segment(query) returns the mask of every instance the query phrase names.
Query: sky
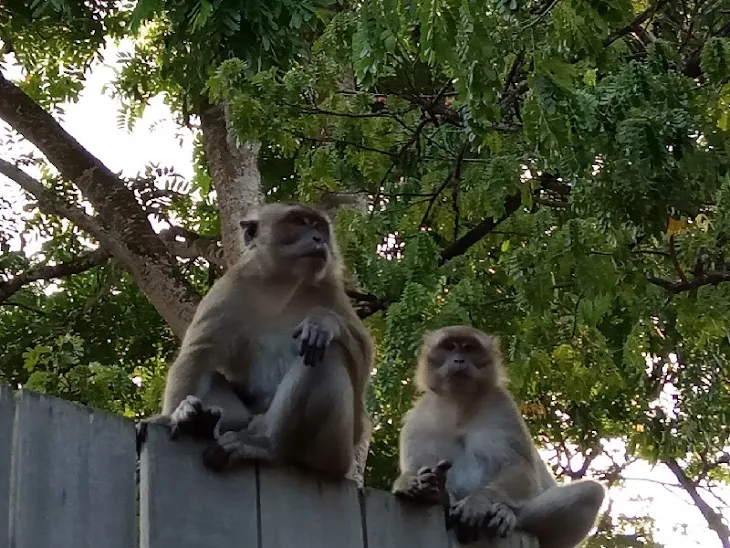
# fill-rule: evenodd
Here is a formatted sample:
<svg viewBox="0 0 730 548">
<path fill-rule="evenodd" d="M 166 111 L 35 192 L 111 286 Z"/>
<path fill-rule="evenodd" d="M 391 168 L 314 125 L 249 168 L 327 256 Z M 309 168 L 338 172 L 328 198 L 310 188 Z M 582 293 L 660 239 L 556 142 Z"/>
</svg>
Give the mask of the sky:
<svg viewBox="0 0 730 548">
<path fill-rule="evenodd" d="M 126 41 L 117 46 L 110 44 L 106 51 L 104 63 L 94 67 L 88 76 L 85 88 L 78 103 L 65 105 L 61 125 L 85 147 L 115 172 L 121 172 L 127 176 L 138 175 L 149 162 L 156 162 L 163 166 L 174 166 L 177 173 L 187 178 L 193 176 L 192 151 L 193 135 L 191 131 L 177 126 L 160 97 L 152 101 L 132 132 L 116 126 L 120 104 L 101 89 L 114 77 L 114 71 L 117 66 L 117 51 L 132 51 L 131 42 Z M 646 462 L 637 462 L 627 468 L 624 474 L 627 479 L 624 487 L 610 491 L 614 514 L 630 516 L 650 515 L 656 520 L 657 530 L 656 540 L 669 548 L 720 548 L 721 544 L 715 534 L 708 529 L 702 516 L 683 490 L 666 486 L 677 483 L 671 471 L 660 465 L 653 468 Z M 13 206 L 2 215 L 17 223 L 24 217 L 23 207 L 27 202 L 17 185 L 0 175 L 0 196 L 9 200 Z M 0 143 L 0 158 L 11 162 L 21 153 L 33 149 L 27 146 L 9 148 Z M 21 73 L 17 67 L 5 65 L 1 67 L 6 78 L 20 79 Z M 609 442 L 604 446 L 608 453 L 623 454 L 621 442 Z M 28 242 L 24 250 L 29 255 L 38 251 L 42 241 L 37 239 Z M 607 456 L 596 458 L 596 465 L 600 467 L 610 462 Z M 8 133 L 8 126 L 0 120 L 0 137 Z M 730 501 L 730 487 L 720 493 L 726 501 Z M 708 502 L 718 509 L 711 496 L 703 492 Z M 32 170 L 26 170 L 33 175 L 38 175 Z"/>
</svg>

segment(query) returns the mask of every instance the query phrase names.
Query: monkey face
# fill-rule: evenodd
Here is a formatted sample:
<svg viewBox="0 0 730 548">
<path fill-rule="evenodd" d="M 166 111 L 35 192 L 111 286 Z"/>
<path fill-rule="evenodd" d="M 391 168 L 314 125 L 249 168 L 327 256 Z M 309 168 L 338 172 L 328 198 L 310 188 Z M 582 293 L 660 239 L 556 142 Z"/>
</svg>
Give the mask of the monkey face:
<svg viewBox="0 0 730 548">
<path fill-rule="evenodd" d="M 426 335 L 420 356 L 421 384 L 435 392 L 462 393 L 480 391 L 495 383 L 500 365 L 496 339 L 476 329 L 464 326 L 451 326 Z"/>
<path fill-rule="evenodd" d="M 246 221 L 247 225 L 242 224 L 247 235 L 247 241 L 261 247 L 266 247 L 274 264 L 284 266 L 289 272 L 316 275 L 323 271 L 332 258 L 333 237 L 330 223 L 324 215 L 314 209 L 298 204 L 294 205 L 281 203 L 267 205 L 258 221 Z"/>
<path fill-rule="evenodd" d="M 328 221 L 308 210 L 293 210 L 282 219 L 274 228 L 273 232 L 275 247 L 279 249 L 284 259 L 296 260 L 302 259 L 325 262 L 329 259 L 331 234 Z"/>
</svg>

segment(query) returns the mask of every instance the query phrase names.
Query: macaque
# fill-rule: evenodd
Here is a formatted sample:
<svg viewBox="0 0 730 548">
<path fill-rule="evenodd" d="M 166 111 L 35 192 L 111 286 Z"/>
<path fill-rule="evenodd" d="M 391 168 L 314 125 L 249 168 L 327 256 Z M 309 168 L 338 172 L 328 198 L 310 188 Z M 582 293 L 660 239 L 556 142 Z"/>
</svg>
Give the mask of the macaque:
<svg viewBox="0 0 730 548">
<path fill-rule="evenodd" d="M 179 353 L 168 373 L 161 414 L 146 421 L 168 425 L 173 439 L 182 434 L 211 440 L 203 455 L 204 464 L 215 471 L 224 470 L 239 462 L 254 459 L 293 464 L 335 479 L 344 478 L 352 465 L 355 445 L 361 441 L 368 421 L 363 400 L 373 362 L 374 350 L 372 340 L 348 299 L 342 279 L 342 267 L 330 221 L 317 209 L 297 203 L 275 203 L 262 206 L 255 216 L 241 223 L 248 249 L 241 260 L 219 278 L 201 302 L 183 340 Z M 140 440 L 145 441 L 145 422 L 139 430 Z"/>
<path fill-rule="evenodd" d="M 400 436 L 400 474 L 392 488 L 397 496 L 426 504 L 446 504 L 447 526 L 453 528 L 459 542 L 466 544 L 484 537 L 506 536 L 516 529 L 537 537 L 541 548 L 571 548 L 577 546 L 592 529 L 605 496 L 603 485 L 591 480 L 576 481 L 560 487 L 537 452 L 518 407 L 506 387 L 507 381 L 501 362 L 498 339 L 474 328 L 465 326 L 450 326 L 426 334 L 419 352 L 415 382 L 422 394 L 406 416 Z"/>
</svg>

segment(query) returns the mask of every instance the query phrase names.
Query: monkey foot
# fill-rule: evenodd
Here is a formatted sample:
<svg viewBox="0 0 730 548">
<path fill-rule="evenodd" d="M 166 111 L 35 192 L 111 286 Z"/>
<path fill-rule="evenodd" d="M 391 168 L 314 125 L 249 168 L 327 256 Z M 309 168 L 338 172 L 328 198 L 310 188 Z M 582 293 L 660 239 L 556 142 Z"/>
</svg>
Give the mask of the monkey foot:
<svg viewBox="0 0 730 548">
<path fill-rule="evenodd" d="M 505 537 L 515 529 L 517 519 L 515 513 L 505 504 L 495 501 L 486 500 L 480 497 L 468 497 L 451 506 L 449 513 L 449 524 L 447 528 L 453 528 L 459 541 L 463 544 L 476 541 L 484 535 Z"/>
<path fill-rule="evenodd" d="M 487 529 L 502 537 L 505 537 L 515 529 L 517 519 L 513 511 L 505 505 L 500 503 L 495 503 L 492 507 L 489 512 L 491 519 L 488 516 L 488 521 L 485 520 Z"/>
<path fill-rule="evenodd" d="M 195 396 L 189 395 L 181 402 L 172 414 L 170 420 L 170 433 L 171 439 L 175 439 L 179 437 L 180 433 L 193 437 L 204 439 L 214 439 L 216 434 L 216 429 L 221 418 L 222 411 L 216 407 L 205 408 L 201 400 Z"/>
<path fill-rule="evenodd" d="M 268 436 L 253 436 L 244 431 L 229 431 L 220 435 L 211 443 L 207 446 L 203 453 L 203 461 L 205 466 L 215 472 L 220 472 L 238 462 L 248 460 L 271 460 L 272 452 Z"/>
</svg>

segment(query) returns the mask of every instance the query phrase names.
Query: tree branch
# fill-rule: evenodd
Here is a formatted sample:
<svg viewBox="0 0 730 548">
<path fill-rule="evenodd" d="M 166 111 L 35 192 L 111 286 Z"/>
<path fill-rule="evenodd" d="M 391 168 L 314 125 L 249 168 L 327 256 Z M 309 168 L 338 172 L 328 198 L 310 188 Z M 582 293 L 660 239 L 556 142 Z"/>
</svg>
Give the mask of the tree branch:
<svg viewBox="0 0 730 548">
<path fill-rule="evenodd" d="M 44 311 L 26 304 L 22 303 L 7 301 L 0 301 L 0 307 L 4 306 L 9 307 L 13 307 L 20 308 L 27 311 L 40 315 L 45 316 L 49 315 Z"/>
<path fill-rule="evenodd" d="M 258 158 L 261 144 L 258 140 L 240 144 L 230 130 L 228 124 L 228 115 L 225 106 L 205 105 L 201 110 L 200 115 L 204 148 L 213 185 L 216 191 L 221 223 L 221 236 L 226 262 L 229 266 L 235 264 L 240 258 L 246 247 L 240 223 L 252 208 L 258 207 L 262 203 L 261 176 L 258 167 Z"/>
<path fill-rule="evenodd" d="M 357 312 L 358 316 L 362 319 L 366 318 L 380 311 L 387 310 L 391 303 L 385 299 L 378 297 L 375 295 L 362 293 L 355 290 L 348 289 L 347 292 L 348 296 L 355 301 L 354 306 Z"/>
<path fill-rule="evenodd" d="M 420 229 L 424 227 L 428 221 L 432 209 L 440 195 L 455 176 L 457 168 L 452 169 L 442 183 L 435 191 L 432 195 L 429 201 L 425 212 L 419 225 Z M 460 154 L 458 161 L 459 167 L 462 162 L 463 154 Z"/>
<path fill-rule="evenodd" d="M 192 318 L 200 297 L 190 283 L 182 274 L 177 264 L 153 229 L 142 206 L 138 202 L 133 191 L 127 188 L 124 182 L 61 127 L 59 123 L 20 88 L 0 74 L 0 115 L 12 128 L 34 144 L 56 168 L 64 179 L 74 183 L 98 213 L 93 224 L 79 225 L 84 230 L 95 228 L 95 235 L 103 247 L 116 257 L 178 337 L 182 336 Z M 88 221 L 89 217 L 76 215 L 75 219 L 69 216 L 70 221 Z M 40 200 L 41 195 L 47 196 L 53 192 L 45 189 L 45 193 L 33 194 Z M 46 204 L 60 204 L 57 196 L 55 200 L 46 199 Z M 65 213 L 74 213 L 66 206 Z"/>
<path fill-rule="evenodd" d="M 686 283 L 687 281 L 686 275 L 685 275 L 678 258 L 675 243 L 675 234 L 670 234 L 669 241 L 670 255 L 674 268 L 682 283 Z"/>
<path fill-rule="evenodd" d="M 634 20 L 629 24 L 613 32 L 604 40 L 603 45 L 604 47 L 608 47 L 614 42 L 632 32 L 638 32 L 643 24 L 649 19 L 662 7 L 666 0 L 655 0 L 650 6 L 636 16 Z"/>
<path fill-rule="evenodd" d="M 133 194 L 116 175 L 61 127 L 53 117 L 39 106 L 17 86 L 0 74 L 0 116 L 18 132 L 35 145 L 58 170 L 65 179 L 74 183 L 99 213 L 97 222 L 118 234 L 126 234 L 125 244 L 136 253 L 147 254 L 150 247 L 164 255 L 164 248 L 152 229 L 144 211 Z"/>
<path fill-rule="evenodd" d="M 698 47 L 692 55 L 687 60 L 682 70 L 682 73 L 687 76 L 693 78 L 699 78 L 703 76 L 702 70 L 700 64 L 701 54 L 704 44 L 703 42 L 702 46 Z M 726 37 L 730 36 L 730 23 L 728 23 L 712 34 L 713 37 Z"/>
<path fill-rule="evenodd" d="M 201 257 L 209 263 L 218 267 L 225 268 L 226 264 L 223 255 L 223 251 L 219 244 L 219 239 L 201 235 L 181 227 L 171 226 L 170 228 L 162 230 L 159 235 L 162 240 L 165 244 L 170 253 L 178 257 L 192 259 Z M 175 239 L 179 237 L 186 241 L 181 242 Z"/>
<path fill-rule="evenodd" d="M 0 158 L 0 173 L 16 183 L 38 201 L 39 206 L 42 211 L 63 217 L 71 221 L 79 227 L 100 241 L 103 241 L 105 231 L 93 217 L 88 215 L 81 209 L 67 203 L 64 199 L 45 187 L 38 181 L 16 166 Z"/>
<path fill-rule="evenodd" d="M 684 490 L 687 492 L 707 522 L 709 528 L 716 533 L 721 543 L 723 548 L 730 548 L 730 529 L 724 522 L 721 515 L 709 506 L 699 493 L 696 485 L 685 473 L 679 464 L 675 459 L 668 459 L 663 462 L 675 476 Z"/>
<path fill-rule="evenodd" d="M 110 257 L 109 251 L 100 248 L 86 254 L 80 255 L 73 259 L 54 265 L 35 266 L 16 276 L 5 282 L 0 282 L 0 302 L 5 301 L 25 285 L 34 281 L 43 280 L 48 280 L 78 274 L 105 263 Z"/>
<path fill-rule="evenodd" d="M 491 218 L 484 219 L 475 227 L 469 231 L 441 252 L 439 264 L 443 264 L 456 257 L 466 253 L 473 246 L 519 209 L 522 202 L 520 193 L 516 193 L 508 197 L 505 202 L 505 213 L 497 219 Z"/>
<path fill-rule="evenodd" d="M 715 286 L 725 282 L 730 282 L 730 272 L 726 271 L 718 271 L 714 272 L 709 272 L 684 281 L 677 282 L 655 277 L 647 277 L 649 282 L 665 289 L 672 294 L 690 291 L 708 285 Z"/>
<path fill-rule="evenodd" d="M 322 136 L 320 137 L 309 137 L 304 134 L 284 128 L 284 131 L 294 137 L 311 143 L 317 146 L 323 143 L 328 143 L 339 144 L 347 146 L 351 146 L 358 149 L 372 152 L 387 156 L 392 158 L 396 156 L 396 153 L 372 147 L 351 141 L 329 137 Z"/>
</svg>

